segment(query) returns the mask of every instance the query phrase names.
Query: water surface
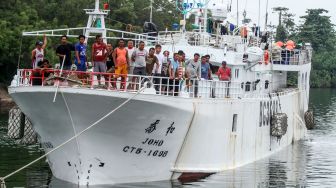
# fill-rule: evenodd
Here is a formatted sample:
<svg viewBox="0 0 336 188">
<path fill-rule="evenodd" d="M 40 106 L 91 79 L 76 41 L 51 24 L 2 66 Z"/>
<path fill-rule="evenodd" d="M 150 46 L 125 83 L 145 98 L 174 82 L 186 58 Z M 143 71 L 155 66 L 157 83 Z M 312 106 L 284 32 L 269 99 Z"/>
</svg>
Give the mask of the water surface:
<svg viewBox="0 0 336 188">
<path fill-rule="evenodd" d="M 114 186 L 120 188 L 151 187 L 174 188 L 186 187 L 188 188 L 203 187 L 220 188 L 224 187 L 233 188 L 255 188 L 272 187 L 276 188 L 287 187 L 293 187 L 297 188 L 306 187 L 336 187 L 336 89 L 315 89 L 311 91 L 310 102 L 310 107 L 314 110 L 317 126 L 315 130 L 309 131 L 306 139 L 292 145 L 269 157 L 234 170 L 230 170 L 222 173 L 213 175 L 195 182 L 186 183 L 182 183 L 175 181 L 168 181 L 148 183 L 127 184 Z M 22 146 L 17 144 L 6 136 L 6 116 L 0 116 L 0 177 L 15 170 L 43 154 L 43 151 L 39 149 L 39 145 L 29 146 Z M 79 187 L 52 178 L 52 175 L 45 160 L 40 162 L 10 178 L 6 182 L 7 187 L 57 187 L 68 188 Z M 105 187 L 103 186 L 94 186 L 97 187 Z"/>
</svg>

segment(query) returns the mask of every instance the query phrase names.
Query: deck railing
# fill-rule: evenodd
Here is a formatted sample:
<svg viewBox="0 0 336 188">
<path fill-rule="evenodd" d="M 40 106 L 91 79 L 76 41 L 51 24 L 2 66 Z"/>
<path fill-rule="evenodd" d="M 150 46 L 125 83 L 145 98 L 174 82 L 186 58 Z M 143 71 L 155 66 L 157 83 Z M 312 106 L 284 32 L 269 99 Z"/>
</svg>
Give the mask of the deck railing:
<svg viewBox="0 0 336 188">
<path fill-rule="evenodd" d="M 296 50 L 298 49 L 291 50 L 281 49 L 279 50 L 272 50 L 271 55 L 272 62 L 273 64 L 292 65 L 301 65 L 306 64 L 311 62 L 311 55 L 309 51 L 310 50 Z"/>
<path fill-rule="evenodd" d="M 131 75 L 119 75 L 112 73 L 84 72 L 76 71 L 61 71 L 57 69 L 20 69 L 18 72 L 16 82 L 13 86 L 31 86 L 54 87 L 58 86 L 61 87 L 86 88 L 91 89 L 100 89 L 121 92 L 137 92 L 139 88 L 146 87 L 144 94 L 162 95 L 189 98 L 243 98 L 252 94 L 263 94 L 271 92 L 270 89 L 260 90 L 260 87 L 248 82 L 244 83 L 225 81 L 208 80 L 188 79 L 171 79 L 168 77 Z M 269 83 L 271 88 L 271 83 Z"/>
</svg>

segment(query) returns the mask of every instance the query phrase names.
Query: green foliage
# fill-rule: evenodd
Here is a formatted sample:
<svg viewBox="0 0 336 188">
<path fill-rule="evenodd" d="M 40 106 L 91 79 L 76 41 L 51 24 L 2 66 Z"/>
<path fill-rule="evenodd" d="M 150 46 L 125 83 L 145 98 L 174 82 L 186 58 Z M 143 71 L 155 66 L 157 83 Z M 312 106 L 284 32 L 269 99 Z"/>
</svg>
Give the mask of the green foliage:
<svg viewBox="0 0 336 188">
<path fill-rule="evenodd" d="M 276 31 L 276 41 L 285 41 L 288 37 L 286 30 L 283 25 L 278 25 Z"/>
<path fill-rule="evenodd" d="M 274 11 L 279 13 L 279 25 L 277 26 L 276 33 L 276 37 L 275 37 L 277 41 L 285 41 L 289 38 L 292 38 L 295 34 L 296 26 L 295 28 L 294 17 L 295 15 L 291 13 L 287 12 L 290 10 L 288 8 L 284 7 L 276 7 L 272 9 L 274 10 Z"/>
<path fill-rule="evenodd" d="M 334 27 L 330 20 L 330 16 L 323 15 L 329 11 L 322 9 L 309 9 L 306 11 L 307 15 L 300 17 L 304 19 L 304 21 L 302 25 L 299 26 L 297 36 L 298 42 L 310 42 L 314 50 L 313 60 L 312 58 L 313 69 L 311 75 L 311 87 L 336 87 L 336 59 L 335 55 L 336 51 L 335 45 L 336 39 Z"/>
<path fill-rule="evenodd" d="M 307 15 L 300 17 L 304 19 L 304 23 L 299 27 L 299 31 L 298 36 L 300 38 L 301 42 L 310 42 L 315 51 L 326 50 L 324 49 L 333 50 L 335 49 L 335 33 L 334 26 L 331 22 L 329 16 L 323 15 L 324 13 L 328 13 L 328 11 L 323 9 L 309 9 L 306 11 Z"/>
<path fill-rule="evenodd" d="M 68 0 L 64 1 L 54 0 L 7 0 L 0 3 L 0 82 L 9 83 L 16 71 L 19 57 L 20 59 L 20 68 L 27 68 L 31 66 L 30 60 L 31 52 L 34 48 L 35 41 L 43 39 L 40 37 L 28 37 L 22 38 L 21 33 L 24 31 L 28 31 L 63 28 L 81 27 L 86 25 L 87 17 L 83 9 L 89 9 L 94 7 L 94 0 Z M 151 1 L 137 0 L 109 0 L 110 13 L 106 19 L 106 24 L 108 28 L 126 30 L 126 26 L 129 24 L 133 26 L 133 32 L 142 32 L 143 22 L 149 21 L 150 11 L 149 6 Z M 167 26 L 169 29 L 174 22 L 178 22 L 181 16 L 177 11 L 173 2 L 169 0 L 162 1 L 160 0 L 154 0 L 153 7 L 153 22 L 157 24 L 159 30 L 164 30 Z M 48 43 L 46 51 L 46 58 L 53 62 L 57 62 L 58 59 L 55 54 L 55 50 L 59 42 L 59 38 L 48 38 Z"/>
</svg>

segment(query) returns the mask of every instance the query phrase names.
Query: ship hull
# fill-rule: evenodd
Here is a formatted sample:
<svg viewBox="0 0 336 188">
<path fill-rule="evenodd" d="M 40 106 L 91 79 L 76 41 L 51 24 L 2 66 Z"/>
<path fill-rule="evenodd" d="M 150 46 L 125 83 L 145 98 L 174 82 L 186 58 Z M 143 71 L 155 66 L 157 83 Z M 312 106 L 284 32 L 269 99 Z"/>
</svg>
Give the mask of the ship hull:
<svg viewBox="0 0 336 188">
<path fill-rule="evenodd" d="M 72 141 L 54 152 L 48 155 L 48 161 L 54 176 L 59 179 L 81 185 L 92 185 L 155 181 L 177 179 L 184 173 L 212 173 L 239 167 L 270 155 L 305 136 L 306 130 L 300 119 L 303 109 L 299 92 L 294 92 L 275 98 L 241 99 L 196 99 L 140 94 L 124 106 Z M 8 91 L 22 110 L 31 120 L 45 150 L 49 151 L 88 127 L 135 94 L 124 92 L 115 92 L 104 90 L 97 90 L 74 88 L 61 88 L 54 104 L 53 99 L 55 88 L 51 87 L 12 87 Z M 280 111 L 288 114 L 288 132 L 280 138 L 270 136 L 270 115 Z"/>
</svg>

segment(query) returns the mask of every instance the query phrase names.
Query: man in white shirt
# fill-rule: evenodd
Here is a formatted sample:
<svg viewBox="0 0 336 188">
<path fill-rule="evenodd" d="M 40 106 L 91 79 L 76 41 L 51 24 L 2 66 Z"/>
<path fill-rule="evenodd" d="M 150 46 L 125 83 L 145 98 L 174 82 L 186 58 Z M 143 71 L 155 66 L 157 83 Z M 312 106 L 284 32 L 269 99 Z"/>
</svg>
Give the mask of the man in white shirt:
<svg viewBox="0 0 336 188">
<path fill-rule="evenodd" d="M 162 77 L 162 64 L 164 60 L 165 57 L 164 56 L 161 52 L 162 48 L 160 44 L 157 44 L 155 47 L 155 54 L 153 54 L 157 57 L 159 65 L 155 64 L 154 65 L 153 72 L 152 70 L 152 75 L 156 77 Z M 153 83 L 154 81 L 155 88 L 158 92 L 160 88 L 159 85 L 161 82 L 161 84 L 166 81 L 162 81 L 160 82 L 160 78 L 154 78 Z M 165 79 L 167 78 L 163 78 L 161 79 Z M 158 66 L 160 67 L 157 67 Z"/>
<path fill-rule="evenodd" d="M 135 49 L 134 46 L 134 44 L 132 40 L 130 40 L 130 42 L 129 40 L 127 44 L 128 60 L 129 60 L 128 65 L 129 71 L 128 69 L 128 74 L 131 74 L 132 76 L 134 69 L 134 61 L 132 59 L 132 55 Z"/>
<path fill-rule="evenodd" d="M 189 84 L 191 91 L 188 92 L 193 92 L 195 98 L 196 97 L 198 96 L 198 80 L 202 79 L 201 78 L 201 69 L 200 54 L 196 53 L 194 55 L 194 59 L 190 59 L 186 64 L 186 68 L 187 76 L 190 80 L 189 79 Z"/>
<path fill-rule="evenodd" d="M 134 62 L 132 58 L 133 53 L 135 49 L 134 46 L 134 44 L 132 40 L 129 40 L 127 44 L 128 60 L 128 74 L 133 75 L 134 73 Z M 130 82 L 128 86 L 128 89 L 130 89 L 134 88 L 134 84 L 133 79 L 134 81 L 133 77 L 131 80 L 130 77 L 128 77 L 129 80 L 128 81 Z"/>
</svg>

